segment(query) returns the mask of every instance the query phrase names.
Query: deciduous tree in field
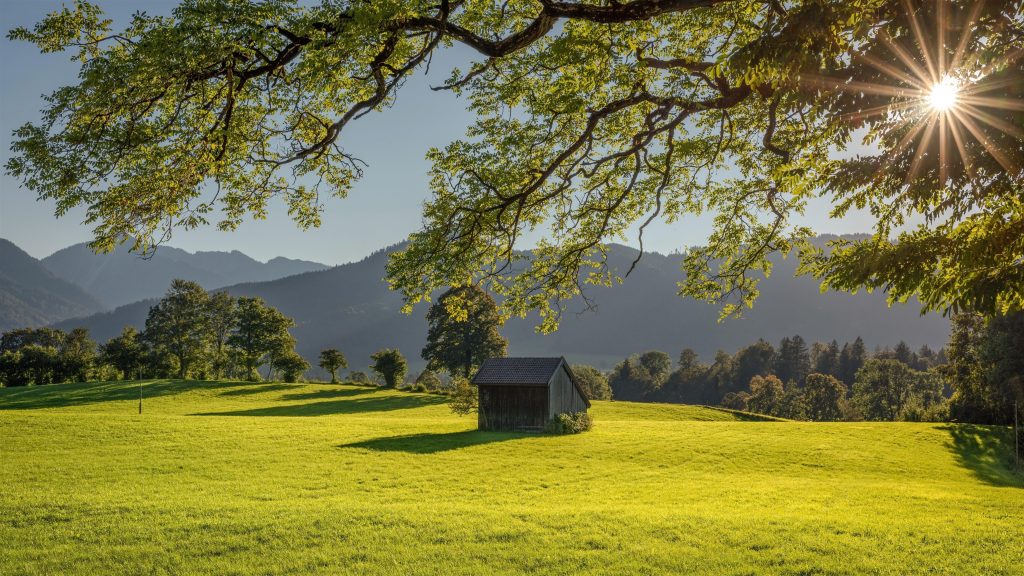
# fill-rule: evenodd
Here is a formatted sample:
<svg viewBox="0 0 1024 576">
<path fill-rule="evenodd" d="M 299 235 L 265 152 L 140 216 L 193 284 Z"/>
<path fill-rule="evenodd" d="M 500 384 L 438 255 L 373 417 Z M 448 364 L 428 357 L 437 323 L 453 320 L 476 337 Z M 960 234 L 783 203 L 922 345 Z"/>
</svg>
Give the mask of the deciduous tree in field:
<svg viewBox="0 0 1024 576">
<path fill-rule="evenodd" d="M 125 379 L 132 379 L 138 377 L 139 373 L 146 361 L 146 351 L 135 328 L 131 326 L 125 326 L 120 335 L 112 338 L 100 347 L 100 355 L 103 361 L 119 370 Z"/>
<path fill-rule="evenodd" d="M 195 364 L 203 360 L 211 342 L 210 323 L 208 311 L 209 295 L 198 283 L 175 278 L 165 296 L 149 310 L 143 335 L 144 340 L 153 348 L 168 352 L 177 362 L 177 378 L 186 378 Z"/>
<path fill-rule="evenodd" d="M 54 92 L 40 121 L 17 129 L 6 171 L 63 213 L 82 205 L 95 230 L 94 247 L 108 250 L 127 237 L 146 250 L 176 227 L 193 228 L 222 213 L 221 228 L 233 229 L 250 215 L 262 216 L 278 197 L 301 227 L 319 225 L 323 199 L 346 195 L 362 172 L 355 150 L 340 143 L 356 119 L 392 105 L 409 75 L 423 71 L 440 48 L 457 43 L 478 56 L 441 88 L 469 97 L 477 120 L 466 138 L 430 151 L 432 196 L 424 207 L 424 227 L 388 265 L 389 281 L 411 304 L 468 279 L 491 288 L 507 315 L 539 310 L 544 330 L 554 329 L 567 301 L 589 284 L 610 284 L 628 271 L 608 267 L 604 243 L 626 235 L 637 237 L 650 222 L 710 214 L 714 225 L 705 245 L 687 252 L 682 294 L 721 304 L 729 315 L 754 301 L 773 252 L 797 253 L 802 271 L 841 291 L 877 287 L 899 302 L 917 294 L 930 310 L 974 309 L 989 314 L 1024 308 L 1024 233 L 1022 134 L 1024 0 L 916 2 L 896 0 L 629 0 L 606 2 L 520 0 L 365 2 L 206 2 L 186 0 L 168 17 L 137 14 L 125 31 L 113 32 L 96 7 L 83 1 L 9 37 L 35 43 L 44 51 L 73 50 L 83 64 L 76 84 Z M 838 217 L 860 208 L 873 214 L 873 236 L 817 249 L 807 241 L 813 231 L 796 223 L 810 201 L 826 203 Z M 518 251 L 526 237 L 535 248 L 527 254 Z M 851 149 L 865 139 L 860 154 L 834 154 Z"/>
<path fill-rule="evenodd" d="M 336 374 L 339 369 L 348 367 L 347 361 L 344 355 L 338 349 L 326 349 L 320 352 L 319 361 L 319 366 L 330 373 L 331 377 L 331 383 L 337 383 L 337 378 Z"/>
<path fill-rule="evenodd" d="M 404 381 L 407 371 L 407 361 L 398 349 L 383 349 L 371 355 L 373 362 L 372 369 L 384 380 L 386 387 L 393 388 Z"/>
<path fill-rule="evenodd" d="M 748 409 L 758 413 L 772 415 L 779 415 L 780 407 L 784 393 L 783 383 L 774 375 L 756 376 L 749 382 L 750 395 L 747 401 Z"/>
<path fill-rule="evenodd" d="M 816 373 L 812 373 L 806 377 L 803 392 L 807 407 L 807 415 L 809 419 L 816 421 L 836 421 L 841 419 L 843 415 L 843 406 L 846 400 L 847 389 L 845 385 L 831 375 Z"/>
<path fill-rule="evenodd" d="M 230 336 L 236 324 L 237 301 L 225 291 L 211 293 L 209 300 L 207 310 L 209 316 L 208 321 L 213 345 L 212 350 L 211 368 L 215 378 L 221 378 L 229 361 L 226 347 Z"/>
<path fill-rule="evenodd" d="M 592 366 L 578 364 L 571 367 L 573 373 L 580 387 L 588 399 L 595 400 L 608 400 L 612 398 L 612 392 L 608 380 L 603 373 Z"/>
<path fill-rule="evenodd" d="M 448 290 L 430 308 L 427 314 L 428 327 L 427 343 L 421 355 L 428 363 L 429 368 L 435 370 L 445 369 L 451 374 L 469 378 L 472 372 L 485 358 L 506 356 L 507 340 L 497 331 L 502 322 L 493 298 L 477 286 L 459 286 Z"/>
<path fill-rule="evenodd" d="M 288 383 L 292 383 L 297 382 L 310 367 L 309 363 L 299 354 L 293 350 L 286 350 L 274 359 L 274 365 L 280 372 L 284 381 Z"/>
<path fill-rule="evenodd" d="M 97 346 L 90 336 L 87 328 L 74 328 L 67 335 L 62 344 L 58 349 L 58 363 L 56 381 L 62 381 L 83 382 L 88 380 L 97 355 L 96 350 Z"/>
<path fill-rule="evenodd" d="M 851 400 L 865 418 L 871 420 L 891 421 L 904 419 L 908 408 L 925 409 L 941 401 L 941 383 L 932 375 L 916 371 L 899 361 L 890 359 L 871 359 L 859 370 L 856 377 Z"/>
<path fill-rule="evenodd" d="M 273 364 L 275 358 L 292 350 L 295 343 L 288 330 L 295 322 L 273 307 L 267 306 L 260 297 L 240 297 L 237 302 L 236 327 L 228 339 L 229 344 L 240 351 L 247 379 L 255 380 L 259 378 L 258 368 L 265 363 Z"/>
</svg>

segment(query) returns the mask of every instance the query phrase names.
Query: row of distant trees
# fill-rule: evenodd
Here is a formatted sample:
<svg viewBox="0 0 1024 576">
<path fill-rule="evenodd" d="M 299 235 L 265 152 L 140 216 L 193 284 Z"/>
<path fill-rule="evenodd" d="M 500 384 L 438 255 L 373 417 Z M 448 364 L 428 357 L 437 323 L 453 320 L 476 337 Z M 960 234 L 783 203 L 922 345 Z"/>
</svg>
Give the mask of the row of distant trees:
<svg viewBox="0 0 1024 576">
<path fill-rule="evenodd" d="M 12 330 L 0 337 L 0 381 L 9 386 L 101 379 L 169 377 L 207 379 L 227 378 L 257 380 L 264 369 L 268 379 L 276 372 L 286 381 L 297 380 L 310 365 L 294 350 L 295 340 L 288 330 L 295 322 L 257 297 L 233 297 L 224 292 L 209 293 L 195 282 L 174 279 L 166 295 L 149 310 L 144 329 L 141 333 L 132 327 L 125 327 L 121 334 L 98 346 L 81 327 L 67 333 L 50 328 Z"/>
<path fill-rule="evenodd" d="M 860 337 L 839 347 L 838 342 L 807 344 L 801 336 L 783 338 L 777 348 L 763 339 L 732 354 L 720 350 L 711 364 L 703 363 L 693 349 L 684 349 L 674 367 L 670 355 L 660 351 L 650 351 L 628 357 L 605 374 L 589 366 L 573 366 L 574 372 L 591 398 L 715 405 L 789 418 L 812 420 L 952 420 L 968 422 L 1005 424 L 1012 422 L 1014 403 L 1024 406 L 1024 312 L 988 319 L 966 313 L 954 317 L 949 346 L 935 351 L 924 345 L 916 351 L 905 343 L 869 353 Z"/>
</svg>

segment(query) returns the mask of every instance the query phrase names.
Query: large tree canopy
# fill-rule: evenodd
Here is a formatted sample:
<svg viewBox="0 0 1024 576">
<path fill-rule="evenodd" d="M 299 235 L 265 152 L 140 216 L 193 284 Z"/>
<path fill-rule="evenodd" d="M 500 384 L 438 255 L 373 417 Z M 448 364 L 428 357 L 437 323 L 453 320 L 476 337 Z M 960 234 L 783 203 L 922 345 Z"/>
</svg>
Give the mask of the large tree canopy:
<svg viewBox="0 0 1024 576">
<path fill-rule="evenodd" d="M 714 214 L 714 229 L 705 246 L 689 250 L 681 293 L 721 304 L 728 315 L 752 303 L 773 251 L 799 252 L 803 271 L 840 290 L 883 289 L 896 301 L 919 295 L 927 308 L 997 311 L 1024 307 L 1024 120 L 1022 116 L 1024 21 L 1021 2 L 862 0 L 636 0 L 630 1 L 482 0 L 324 0 L 311 7 L 294 0 L 185 0 L 169 18 L 137 14 L 126 30 L 113 34 L 97 8 L 82 1 L 10 36 L 36 42 L 45 51 L 75 50 L 83 65 L 78 83 L 50 95 L 42 122 L 18 129 L 8 170 L 43 198 L 56 199 L 58 214 L 84 204 L 100 250 L 134 237 L 137 249 L 148 249 L 173 231 L 213 221 L 230 230 L 248 216 L 264 217 L 271 197 L 282 196 L 300 226 L 319 225 L 321 197 L 346 195 L 362 166 L 341 136 L 351 122 L 394 101 L 405 78 L 425 68 L 439 48 L 462 43 L 480 55 L 467 70 L 455 70 L 444 88 L 466 96 L 477 119 L 464 139 L 431 151 L 433 196 L 425 205 L 425 226 L 389 264 L 389 280 L 412 304 L 441 288 L 477 281 L 500 295 L 505 314 L 541 311 L 545 328 L 553 328 L 569 299 L 590 283 L 611 283 L 627 272 L 606 267 L 603 245 L 643 228 L 656 219 L 674 222 L 696 214 Z M 793 224 L 810 199 L 821 196 L 838 215 L 864 208 L 876 219 L 873 238 L 816 250 L 806 241 L 813 231 Z M 517 250 L 527 232 L 542 238 L 528 254 Z M 845 152 L 863 136 L 869 150 L 855 157 Z M 928 98 L 934 84 L 943 87 L 938 100 Z"/>
</svg>

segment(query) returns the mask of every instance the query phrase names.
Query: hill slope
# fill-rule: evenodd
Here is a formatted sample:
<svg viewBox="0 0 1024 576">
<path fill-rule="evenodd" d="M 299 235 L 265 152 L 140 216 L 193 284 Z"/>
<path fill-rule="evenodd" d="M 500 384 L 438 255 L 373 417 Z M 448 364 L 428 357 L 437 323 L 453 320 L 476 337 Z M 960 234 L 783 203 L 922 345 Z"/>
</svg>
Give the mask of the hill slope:
<svg viewBox="0 0 1024 576">
<path fill-rule="evenodd" d="M 595 430 L 575 437 L 475 432 L 472 418 L 453 416 L 439 397 L 344 386 L 159 381 L 145 384 L 144 414 L 136 414 L 138 387 L 133 383 L 64 385 L 0 390 L 0 437 L 4 438 L 0 499 L 0 573 L 37 574 L 177 573 L 256 574 L 652 574 L 854 574 L 877 573 L 1014 574 L 1024 553 L 1024 481 L 1007 470 L 1008 451 L 998 429 L 919 423 L 738 422 L 727 413 L 695 407 L 594 402 Z"/>
<path fill-rule="evenodd" d="M 500 330 L 510 341 L 510 355 L 566 356 L 575 362 L 587 361 L 606 369 L 630 353 L 651 349 L 665 350 L 674 356 L 684 347 L 693 347 L 709 362 L 718 348 L 732 352 L 763 337 L 776 344 L 782 337 L 800 333 L 807 341 L 839 339 L 840 343 L 862 336 L 869 346 L 894 345 L 903 339 L 915 346 L 926 344 L 938 349 L 948 337 L 948 321 L 937 315 L 920 316 L 918 308 L 910 305 L 887 307 L 883 294 L 820 293 L 815 279 L 793 277 L 795 261 L 778 259 L 776 273 L 762 284 L 762 297 L 743 319 L 718 323 L 718 308 L 677 296 L 681 257 L 647 253 L 623 285 L 608 289 L 594 288 L 592 295 L 598 304 L 597 311 L 580 313 L 581 303 L 572 302 L 558 332 L 546 336 L 535 333 L 536 318 L 514 319 Z M 234 285 L 225 289 L 233 295 L 259 296 L 298 321 L 294 330 L 300 353 L 313 360 L 322 348 L 335 347 L 344 351 L 354 369 L 363 369 L 371 352 L 384 347 L 399 347 L 416 371 L 424 365 L 419 356 L 426 339 L 426 305 L 421 305 L 409 316 L 401 314 L 401 296 L 388 290 L 383 279 L 387 250 L 375 253 L 363 261 L 268 282 Z M 151 302 L 139 302 L 109 313 L 61 325 L 67 327 L 83 323 L 98 339 L 105 339 L 117 334 L 126 323 L 142 327 Z M 626 270 L 637 251 L 623 246 L 612 246 L 611 265 Z"/>
<path fill-rule="evenodd" d="M 56 275 L 83 288 L 96 295 L 105 307 L 113 308 L 140 300 L 159 296 L 165 293 L 172 279 L 179 278 L 196 281 L 208 289 L 217 288 L 241 282 L 264 281 L 327 268 L 319 263 L 277 257 L 264 264 L 238 251 L 226 252 L 191 252 L 168 246 L 160 247 L 151 258 L 142 258 L 128 250 L 128 246 L 120 246 L 110 254 L 95 254 L 84 242 L 61 250 L 43 259 L 42 263 Z"/>
<path fill-rule="evenodd" d="M 6 239 L 0 239 L 0 331 L 21 327 L 37 327 L 71 317 L 91 314 L 103 308 L 97 300 L 80 288 L 53 275 L 37 260 Z"/>
</svg>

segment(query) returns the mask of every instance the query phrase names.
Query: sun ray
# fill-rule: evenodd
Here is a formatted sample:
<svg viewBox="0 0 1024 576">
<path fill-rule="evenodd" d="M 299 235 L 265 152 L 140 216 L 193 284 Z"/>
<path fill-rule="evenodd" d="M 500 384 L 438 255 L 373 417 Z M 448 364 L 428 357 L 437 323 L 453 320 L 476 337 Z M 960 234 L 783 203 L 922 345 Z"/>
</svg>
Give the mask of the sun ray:
<svg viewBox="0 0 1024 576">
<path fill-rule="evenodd" d="M 858 59 L 865 61 L 877 69 L 887 74 L 892 78 L 901 80 L 913 87 L 923 91 L 927 89 L 927 84 L 919 79 L 903 72 L 894 66 L 883 62 L 877 58 L 867 54 L 858 55 Z"/>
<path fill-rule="evenodd" d="M 958 111 L 954 111 L 959 122 L 964 125 L 973 136 L 1000 165 L 1009 172 L 1016 173 L 1018 169 L 1014 162 L 1003 152 L 993 145 L 981 129 L 968 117 Z"/>
<path fill-rule="evenodd" d="M 972 107 L 963 107 L 963 113 L 967 114 L 1003 132 L 1008 135 L 1024 140 L 1024 130 L 1014 125 L 989 114 L 979 109 Z"/>
<path fill-rule="evenodd" d="M 939 183 L 941 187 L 945 187 L 948 175 L 948 161 L 949 157 L 947 148 L 948 146 L 948 133 L 947 126 L 950 115 L 944 114 L 938 114 L 939 124 Z"/>
<path fill-rule="evenodd" d="M 950 63 L 950 69 L 955 70 L 960 68 L 968 44 L 972 36 L 973 26 L 977 19 L 984 4 L 984 0 L 978 0 L 973 6 L 962 29 L 964 31 L 961 35 L 955 51 Z"/>
<path fill-rule="evenodd" d="M 969 152 L 966 146 L 966 142 L 965 138 L 961 132 L 959 122 L 953 121 L 949 122 L 951 132 L 965 170 L 970 178 L 974 179 L 976 175 L 973 169 Z"/>
<path fill-rule="evenodd" d="M 928 49 L 930 42 L 918 18 L 917 11 L 914 5 L 908 0 L 903 0 L 904 7 L 907 12 L 908 18 L 922 56 L 930 76 L 926 77 L 922 77 L 934 83 L 938 81 L 941 77 L 936 70 L 935 64 Z"/>
<path fill-rule="evenodd" d="M 924 133 L 918 143 L 912 162 L 905 179 L 905 184 L 909 185 L 918 175 L 922 161 L 926 155 L 925 151 L 931 138 L 931 136 L 935 128 L 937 115 L 933 115 L 926 123 Z"/>
<path fill-rule="evenodd" d="M 922 86 L 926 86 L 928 75 L 926 70 L 922 69 L 916 60 L 894 40 L 887 34 L 883 32 L 879 34 L 879 38 L 908 69 L 919 79 Z"/>
<path fill-rule="evenodd" d="M 1007 98 L 964 95 L 958 98 L 964 105 L 985 107 L 1019 111 L 1024 111 L 1024 101 Z"/>
</svg>

